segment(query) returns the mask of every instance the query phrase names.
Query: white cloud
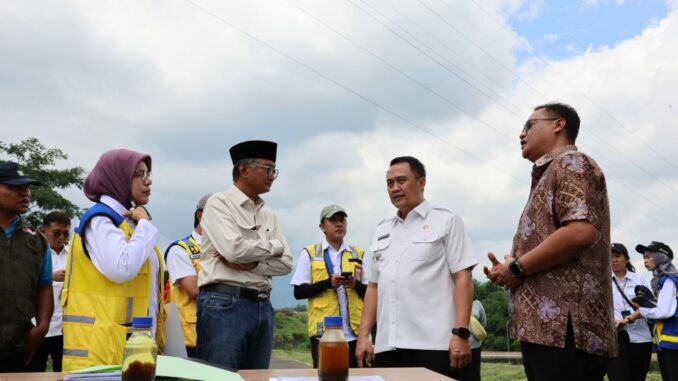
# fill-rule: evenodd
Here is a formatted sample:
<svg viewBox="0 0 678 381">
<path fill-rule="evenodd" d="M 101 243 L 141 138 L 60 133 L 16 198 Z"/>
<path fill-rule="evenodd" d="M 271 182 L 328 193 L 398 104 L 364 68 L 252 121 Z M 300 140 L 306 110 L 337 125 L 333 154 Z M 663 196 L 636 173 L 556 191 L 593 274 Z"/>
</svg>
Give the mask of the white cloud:
<svg viewBox="0 0 678 381">
<path fill-rule="evenodd" d="M 529 191 L 530 164 L 519 156 L 518 132 L 533 106 L 555 99 L 578 107 L 583 123 L 579 146 L 599 162 L 607 174 L 611 200 L 614 239 L 633 247 L 634 243 L 660 239 L 675 246 L 678 183 L 673 145 L 677 137 L 670 122 L 676 120 L 677 54 L 678 16 L 675 10 L 638 36 L 612 47 L 590 48 L 579 56 L 545 65 L 532 59 L 516 68 L 516 39 L 470 3 L 430 4 L 453 28 L 415 2 L 370 2 L 377 12 L 356 1 L 364 9 L 400 33 L 400 38 L 345 2 L 291 1 L 441 95 L 443 99 L 411 81 L 283 1 L 268 4 L 201 1 L 196 3 L 408 120 L 411 124 L 362 100 L 229 27 L 186 2 L 73 2 L 69 3 L 18 1 L 0 6 L 0 70 L 3 131 L 2 141 L 15 141 L 34 135 L 47 145 L 60 147 L 72 155 L 67 164 L 92 168 L 99 155 L 108 149 L 122 146 L 150 153 L 154 160 L 154 185 L 150 208 L 161 231 L 163 245 L 191 229 L 193 205 L 204 192 L 226 189 L 230 183 L 229 146 L 244 139 L 259 138 L 278 140 L 281 175 L 265 199 L 277 211 L 295 255 L 305 245 L 320 238 L 316 219 L 322 205 L 338 202 L 349 210 L 349 238 L 367 248 L 377 221 L 394 213 L 385 191 L 384 176 L 390 159 L 399 155 L 416 155 L 426 164 L 429 174 L 426 197 L 463 215 L 479 259 L 490 249 L 499 255 L 508 254 L 517 221 Z M 500 21 L 521 7 L 520 1 L 482 3 Z M 66 193 L 82 206 L 89 204 L 77 190 Z M 472 88 L 449 72 L 454 72 L 478 88 Z M 540 3 L 533 3 L 530 14 L 538 12 Z M 415 49 L 402 39 L 408 39 L 423 51 Z M 431 61 L 422 51 L 447 67 Z"/>
</svg>

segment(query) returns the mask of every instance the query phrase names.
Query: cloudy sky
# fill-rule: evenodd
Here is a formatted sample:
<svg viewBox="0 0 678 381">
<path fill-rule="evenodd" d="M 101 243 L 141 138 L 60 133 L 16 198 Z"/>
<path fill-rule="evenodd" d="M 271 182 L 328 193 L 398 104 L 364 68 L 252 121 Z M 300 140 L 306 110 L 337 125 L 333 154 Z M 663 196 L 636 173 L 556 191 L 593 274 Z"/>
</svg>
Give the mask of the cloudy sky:
<svg viewBox="0 0 678 381">
<path fill-rule="evenodd" d="M 433 203 L 448 207 L 463 216 L 481 264 L 488 251 L 506 255 L 528 194 L 531 164 L 520 157 L 518 135 L 533 106 L 550 101 L 563 101 L 577 107 L 583 123 L 577 146 L 597 160 L 607 175 L 611 206 L 613 239 L 630 247 L 656 239 L 678 246 L 678 132 L 675 128 L 678 106 L 678 2 L 646 0 L 521 1 L 517 0 L 468 1 L 304 0 L 236 1 L 185 0 L 155 1 L 16 1 L 0 3 L 0 116 L 3 142 L 17 142 L 33 135 L 49 146 L 64 149 L 71 157 L 58 166 L 82 166 L 89 171 L 104 150 L 124 147 L 148 153 L 153 157 L 153 193 L 149 207 L 162 234 L 161 246 L 191 231 L 193 206 L 203 193 L 226 190 L 231 184 L 228 147 L 242 140 L 265 139 L 279 142 L 278 163 L 281 174 L 265 200 L 277 213 L 295 257 L 304 245 L 319 240 L 318 213 L 324 204 L 339 203 L 349 211 L 349 241 L 367 248 L 377 222 L 396 213 L 386 195 L 384 175 L 391 157 L 413 154 L 428 167 L 426 197 Z M 295 304 L 286 276 L 275 281 L 274 302 L 278 306 Z M 79 190 L 67 190 L 65 195 L 84 208 L 90 204 Z M 478 268 L 474 276 L 484 280 Z"/>
</svg>

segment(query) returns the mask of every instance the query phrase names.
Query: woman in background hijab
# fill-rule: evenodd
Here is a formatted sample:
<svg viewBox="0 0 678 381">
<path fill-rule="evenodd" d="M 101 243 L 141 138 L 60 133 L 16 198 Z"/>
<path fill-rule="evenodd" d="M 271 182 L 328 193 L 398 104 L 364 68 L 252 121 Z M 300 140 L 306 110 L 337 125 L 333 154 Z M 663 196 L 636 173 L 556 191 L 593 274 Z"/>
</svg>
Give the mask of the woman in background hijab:
<svg viewBox="0 0 678 381">
<path fill-rule="evenodd" d="M 63 369 L 67 371 L 95 365 L 122 364 L 122 352 L 132 319 L 136 316 L 149 316 L 154 318 L 153 330 L 158 332 L 158 343 L 162 345 L 161 329 L 162 319 L 158 317 L 164 312 L 161 305 L 163 264 L 159 252 L 155 246 L 159 238 L 159 231 L 151 222 L 150 216 L 144 206 L 148 203 L 151 192 L 151 156 L 126 149 L 115 149 L 103 154 L 86 180 L 84 186 L 85 195 L 95 203 L 82 217 L 73 239 L 68 262 L 62 301 L 64 308 L 64 352 Z"/>
<path fill-rule="evenodd" d="M 648 246 L 636 245 L 636 251 L 642 254 L 646 268 L 654 273 L 651 283 L 653 292 L 658 296 L 656 306 L 651 308 L 641 307 L 628 318 L 633 321 L 641 317 L 648 319 L 652 325 L 653 341 L 653 346 L 657 352 L 658 361 L 663 380 L 678 380 L 678 300 L 676 293 L 678 286 L 678 272 L 671 262 L 673 258 L 673 253 L 669 246 L 661 242 L 654 241 Z"/>
</svg>

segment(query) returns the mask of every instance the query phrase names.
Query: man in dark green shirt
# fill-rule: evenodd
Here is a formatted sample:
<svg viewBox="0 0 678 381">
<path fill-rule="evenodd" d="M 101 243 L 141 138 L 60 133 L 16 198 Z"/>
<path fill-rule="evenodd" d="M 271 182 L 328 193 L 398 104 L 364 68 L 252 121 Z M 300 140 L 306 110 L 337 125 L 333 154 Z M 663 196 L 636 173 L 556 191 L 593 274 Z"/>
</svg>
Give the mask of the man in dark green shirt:
<svg viewBox="0 0 678 381">
<path fill-rule="evenodd" d="M 46 239 L 34 228 L 21 220 L 20 215 L 27 212 L 31 198 L 30 185 L 40 185 L 40 183 L 23 175 L 19 169 L 18 163 L 0 163 L 0 230 L 0 295 L 0 360 L 0 372 L 19 372 L 26 371 L 26 366 L 48 330 L 53 308 L 51 257 Z M 35 316 L 36 326 L 30 321 Z"/>
</svg>

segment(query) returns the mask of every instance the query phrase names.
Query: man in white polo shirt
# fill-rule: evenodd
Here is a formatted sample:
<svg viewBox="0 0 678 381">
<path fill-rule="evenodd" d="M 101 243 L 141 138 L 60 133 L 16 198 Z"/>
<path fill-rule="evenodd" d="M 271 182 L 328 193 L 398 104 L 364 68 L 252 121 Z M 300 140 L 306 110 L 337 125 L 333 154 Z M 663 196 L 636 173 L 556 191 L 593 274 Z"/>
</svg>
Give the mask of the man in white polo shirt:
<svg viewBox="0 0 678 381">
<path fill-rule="evenodd" d="M 417 158 L 407 156 L 395 158 L 391 161 L 386 180 L 388 193 L 392 203 L 398 210 L 396 215 L 379 222 L 370 249 L 372 254 L 368 287 L 365 295 L 356 353 L 359 365 L 382 367 L 424 367 L 459 380 L 459 371 L 470 363 L 471 356 L 469 324 L 473 291 L 471 271 L 477 263 L 461 218 L 447 209 L 430 205 L 424 198 L 426 175 L 424 166 Z M 375 348 L 370 341 L 369 335 L 376 319 L 378 327 Z"/>
</svg>

